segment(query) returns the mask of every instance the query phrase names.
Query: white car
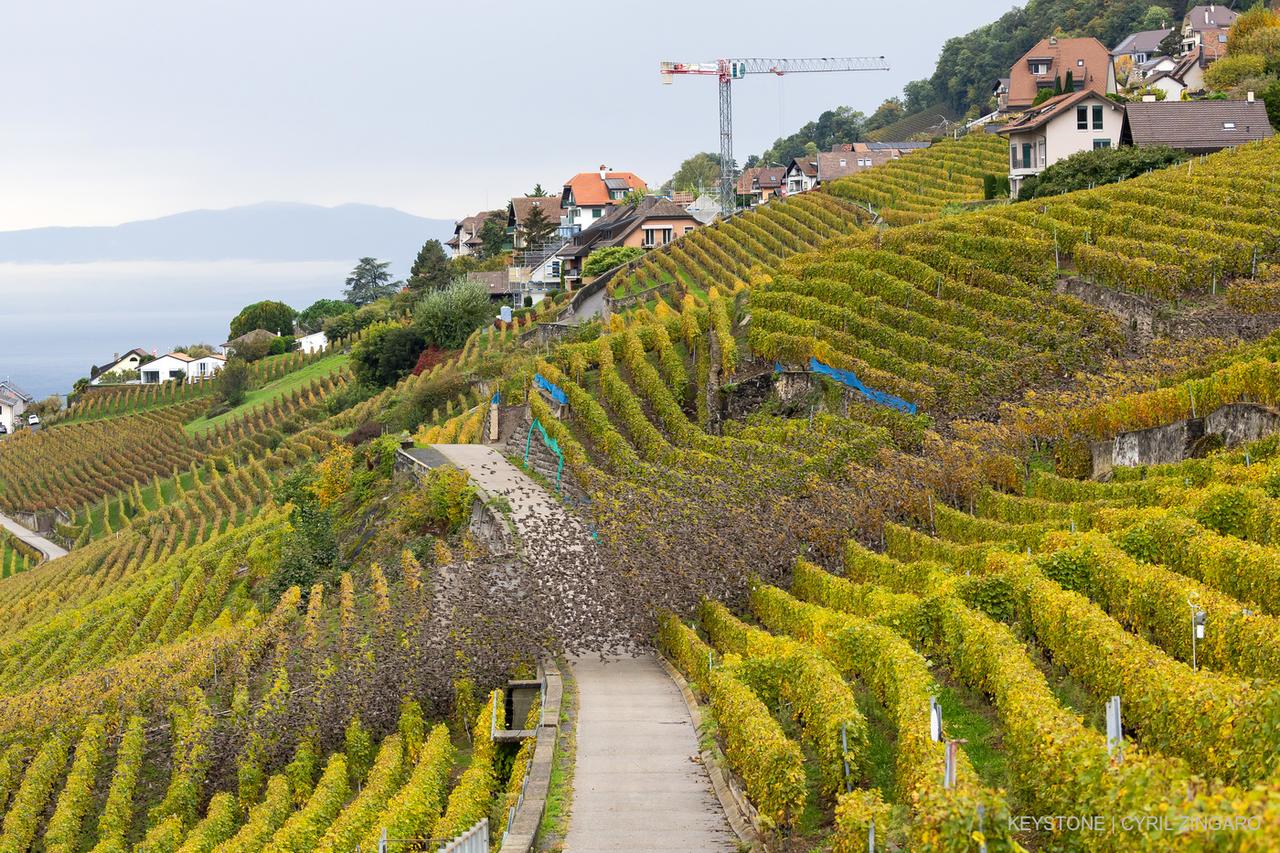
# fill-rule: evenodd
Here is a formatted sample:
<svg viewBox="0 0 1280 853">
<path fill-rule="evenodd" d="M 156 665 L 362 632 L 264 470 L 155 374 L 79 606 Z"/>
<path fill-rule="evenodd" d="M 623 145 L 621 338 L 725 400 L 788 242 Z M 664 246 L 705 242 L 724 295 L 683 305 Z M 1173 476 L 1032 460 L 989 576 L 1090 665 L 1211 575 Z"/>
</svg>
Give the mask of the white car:
<svg viewBox="0 0 1280 853">
<path fill-rule="evenodd" d="M 37 427 L 41 425 L 41 421 L 38 415 L 33 413 L 33 414 L 28 415 L 27 420 L 28 425 L 32 427 Z"/>
</svg>

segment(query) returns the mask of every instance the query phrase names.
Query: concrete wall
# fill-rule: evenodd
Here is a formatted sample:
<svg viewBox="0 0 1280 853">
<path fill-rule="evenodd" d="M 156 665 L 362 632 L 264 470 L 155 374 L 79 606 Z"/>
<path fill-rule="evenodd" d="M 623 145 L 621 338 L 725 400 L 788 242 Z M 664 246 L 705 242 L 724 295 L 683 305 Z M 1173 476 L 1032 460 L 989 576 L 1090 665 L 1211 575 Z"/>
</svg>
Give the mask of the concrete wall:
<svg viewBox="0 0 1280 853">
<path fill-rule="evenodd" d="M 1232 447 L 1255 440 L 1280 431 L 1280 411 L 1269 407 L 1251 403 L 1235 403 L 1223 406 L 1206 417 L 1204 429 L 1206 434 L 1218 435 L 1222 437 L 1226 447 Z"/>
<path fill-rule="evenodd" d="M 1226 404 L 1203 418 L 1186 419 L 1164 426 L 1122 433 L 1112 439 L 1096 442 L 1091 445 L 1093 476 L 1097 478 L 1106 475 L 1114 467 L 1130 467 L 1178 462 L 1202 453 L 1205 437 L 1219 436 L 1225 446 L 1232 447 L 1255 440 L 1280 431 L 1280 411 L 1254 403 Z"/>
</svg>

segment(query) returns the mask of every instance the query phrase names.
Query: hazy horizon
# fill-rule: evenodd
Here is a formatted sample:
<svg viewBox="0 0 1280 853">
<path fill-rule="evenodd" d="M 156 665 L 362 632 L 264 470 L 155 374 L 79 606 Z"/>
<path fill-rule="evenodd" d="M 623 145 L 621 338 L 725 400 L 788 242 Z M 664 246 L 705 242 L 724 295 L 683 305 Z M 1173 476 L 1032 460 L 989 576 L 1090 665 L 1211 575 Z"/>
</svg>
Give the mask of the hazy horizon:
<svg viewBox="0 0 1280 853">
<path fill-rule="evenodd" d="M 327 205 L 354 203 L 390 207 L 424 218 L 449 219 L 492 208 L 540 183 L 552 190 L 574 173 L 606 165 L 635 172 L 654 186 L 666 180 L 684 158 L 717 145 L 715 81 L 695 78 L 662 87 L 657 70 L 659 60 L 708 61 L 721 56 L 885 55 L 892 72 L 799 75 L 776 79 L 752 78 L 735 84 L 735 151 L 740 161 L 832 107 L 846 105 L 869 113 L 909 81 L 930 75 L 943 42 L 1007 11 L 1009 0 L 925 1 L 905 28 L 900 17 L 860 3 L 825 10 L 820 27 L 805 27 L 759 0 L 682 7 L 678 18 L 636 15 L 623 4 L 564 2 L 551 7 L 482 0 L 461 7 L 381 0 L 359 10 L 282 0 L 269 6 L 237 0 L 219 5 L 163 4 L 150 0 L 105 4 L 74 0 L 59 4 L 11 4 L 0 40 L 0 71 L 11 84 L 0 93 L 6 123 L 0 130 L 0 230 L 113 225 L 197 209 L 220 209 L 272 200 Z"/>
</svg>

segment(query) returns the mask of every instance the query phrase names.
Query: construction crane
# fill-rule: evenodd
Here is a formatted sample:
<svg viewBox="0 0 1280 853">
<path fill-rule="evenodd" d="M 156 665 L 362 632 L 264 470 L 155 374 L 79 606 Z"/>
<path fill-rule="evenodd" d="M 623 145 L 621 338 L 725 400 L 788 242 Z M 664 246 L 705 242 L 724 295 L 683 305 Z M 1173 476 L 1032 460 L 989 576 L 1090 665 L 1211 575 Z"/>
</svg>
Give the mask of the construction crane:
<svg viewBox="0 0 1280 853">
<path fill-rule="evenodd" d="M 717 76 L 719 81 L 720 145 L 721 174 L 719 191 L 722 215 L 727 216 L 736 209 L 736 193 L 733 163 L 731 85 L 733 80 L 743 79 L 750 74 L 771 74 L 779 76 L 795 73 L 835 72 L 889 70 L 888 62 L 882 57 L 802 58 L 798 59 L 765 58 L 725 59 L 704 63 L 660 62 L 660 70 L 663 84 L 672 84 L 676 74 Z"/>
</svg>

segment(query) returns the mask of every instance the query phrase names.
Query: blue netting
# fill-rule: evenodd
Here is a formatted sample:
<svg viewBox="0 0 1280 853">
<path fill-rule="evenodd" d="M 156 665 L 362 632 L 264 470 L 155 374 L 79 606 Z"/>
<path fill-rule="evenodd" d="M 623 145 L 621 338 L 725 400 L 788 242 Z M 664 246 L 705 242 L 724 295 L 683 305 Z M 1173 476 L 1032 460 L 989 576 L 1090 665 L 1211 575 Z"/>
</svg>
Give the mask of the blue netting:
<svg viewBox="0 0 1280 853">
<path fill-rule="evenodd" d="M 534 379 L 535 384 L 546 392 L 559 404 L 564 405 L 568 405 L 567 396 L 564 391 L 552 383 L 539 373 L 536 373 Z"/>
<path fill-rule="evenodd" d="M 811 358 L 809 367 L 812 372 L 828 376 L 834 380 L 857 391 L 872 402 L 890 407 L 914 415 L 917 411 L 916 405 L 885 392 L 870 388 L 864 385 L 852 371 L 832 367 L 822 363 L 815 358 Z"/>
</svg>

